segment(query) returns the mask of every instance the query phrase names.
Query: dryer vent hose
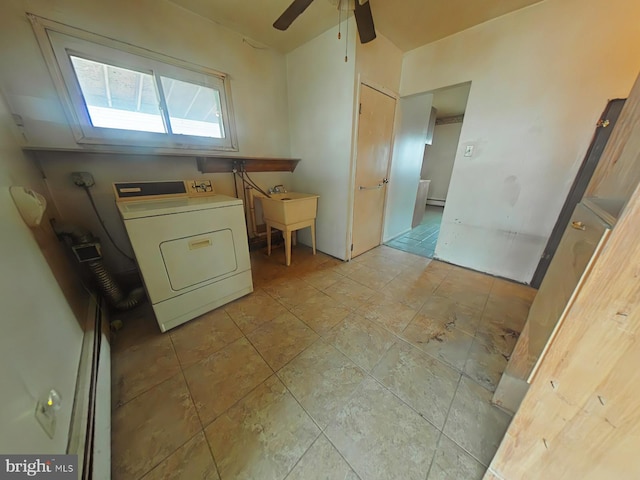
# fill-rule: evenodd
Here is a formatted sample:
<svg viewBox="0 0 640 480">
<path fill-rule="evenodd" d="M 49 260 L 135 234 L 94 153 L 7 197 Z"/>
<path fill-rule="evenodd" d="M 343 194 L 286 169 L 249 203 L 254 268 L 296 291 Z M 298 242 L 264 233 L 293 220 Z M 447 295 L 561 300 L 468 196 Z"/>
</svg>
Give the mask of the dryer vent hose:
<svg viewBox="0 0 640 480">
<path fill-rule="evenodd" d="M 144 289 L 141 287 L 134 289 L 126 296 L 111 274 L 106 268 L 101 260 L 88 262 L 88 267 L 94 276 L 96 281 L 102 292 L 113 307 L 119 310 L 128 310 L 137 306 L 144 297 Z"/>
<path fill-rule="evenodd" d="M 99 259 L 86 262 L 88 268 L 92 274 L 99 288 L 108 300 L 109 304 L 118 310 L 128 310 L 134 308 L 143 300 L 145 295 L 142 287 L 133 289 L 126 296 L 111 274 L 106 268 L 102 260 Z M 55 233 L 60 237 L 67 237 L 71 239 L 72 245 L 81 245 L 98 241 L 90 231 L 75 226 L 63 225 L 55 225 Z"/>
</svg>

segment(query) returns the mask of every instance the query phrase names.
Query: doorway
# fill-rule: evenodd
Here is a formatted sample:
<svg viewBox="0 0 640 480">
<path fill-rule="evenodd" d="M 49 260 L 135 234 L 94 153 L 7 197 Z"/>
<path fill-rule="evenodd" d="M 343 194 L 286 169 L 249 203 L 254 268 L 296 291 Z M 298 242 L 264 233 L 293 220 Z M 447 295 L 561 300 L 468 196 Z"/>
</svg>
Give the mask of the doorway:
<svg viewBox="0 0 640 480">
<path fill-rule="evenodd" d="M 433 95 L 431 114 L 424 151 L 418 191 L 414 208 L 412 226 L 411 230 L 387 242 L 388 246 L 429 258 L 434 258 L 454 164 L 459 147 L 459 143 L 471 82 L 427 92 Z"/>
<path fill-rule="evenodd" d="M 360 85 L 360 98 L 356 164 L 353 221 L 351 251 L 351 258 L 355 257 L 381 244 L 388 171 L 390 160 L 396 99 L 365 84 Z"/>
</svg>

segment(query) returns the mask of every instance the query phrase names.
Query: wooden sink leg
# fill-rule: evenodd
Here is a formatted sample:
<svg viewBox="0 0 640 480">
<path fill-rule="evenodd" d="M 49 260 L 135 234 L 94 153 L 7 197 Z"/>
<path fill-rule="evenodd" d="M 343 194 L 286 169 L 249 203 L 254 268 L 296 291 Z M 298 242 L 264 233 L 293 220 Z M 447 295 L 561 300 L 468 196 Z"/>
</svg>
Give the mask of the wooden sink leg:
<svg viewBox="0 0 640 480">
<path fill-rule="evenodd" d="M 288 229 L 286 229 L 284 233 L 285 247 L 285 251 L 286 265 L 290 267 L 291 261 L 291 237 L 292 231 Z"/>
<path fill-rule="evenodd" d="M 267 255 L 270 256 L 271 254 L 271 226 L 267 221 L 266 225 L 267 243 Z"/>
<path fill-rule="evenodd" d="M 313 220 L 310 226 L 311 228 L 312 241 L 313 255 L 316 255 L 316 241 L 315 224 L 315 220 Z"/>
</svg>

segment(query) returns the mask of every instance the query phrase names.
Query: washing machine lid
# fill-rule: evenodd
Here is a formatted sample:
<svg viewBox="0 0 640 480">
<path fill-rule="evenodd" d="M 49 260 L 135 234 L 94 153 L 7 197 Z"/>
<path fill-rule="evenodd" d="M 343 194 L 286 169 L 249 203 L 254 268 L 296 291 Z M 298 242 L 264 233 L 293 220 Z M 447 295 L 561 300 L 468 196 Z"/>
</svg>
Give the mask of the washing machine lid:
<svg viewBox="0 0 640 480">
<path fill-rule="evenodd" d="M 236 205 L 242 205 L 242 200 L 224 195 L 216 194 L 217 195 L 196 198 L 190 197 L 170 198 L 122 202 L 117 203 L 117 206 L 123 219 L 125 220 L 155 216 L 173 214 L 201 210 L 226 207 Z"/>
</svg>

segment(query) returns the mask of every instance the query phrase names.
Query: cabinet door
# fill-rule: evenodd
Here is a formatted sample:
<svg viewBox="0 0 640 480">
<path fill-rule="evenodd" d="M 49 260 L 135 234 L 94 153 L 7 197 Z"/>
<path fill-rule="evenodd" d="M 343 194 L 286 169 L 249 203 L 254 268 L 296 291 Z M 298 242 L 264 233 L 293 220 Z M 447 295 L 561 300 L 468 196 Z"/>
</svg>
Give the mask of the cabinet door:
<svg viewBox="0 0 640 480">
<path fill-rule="evenodd" d="M 599 252 L 610 232 L 611 227 L 581 202 L 576 207 L 559 245 L 557 250 L 529 312 L 528 320 L 529 326 L 529 358 L 537 359 L 537 365 L 540 361 L 546 346 L 551 339 L 555 329 L 561 322 L 566 312 L 570 307 L 574 297 L 588 273 L 588 266 Z"/>
</svg>

